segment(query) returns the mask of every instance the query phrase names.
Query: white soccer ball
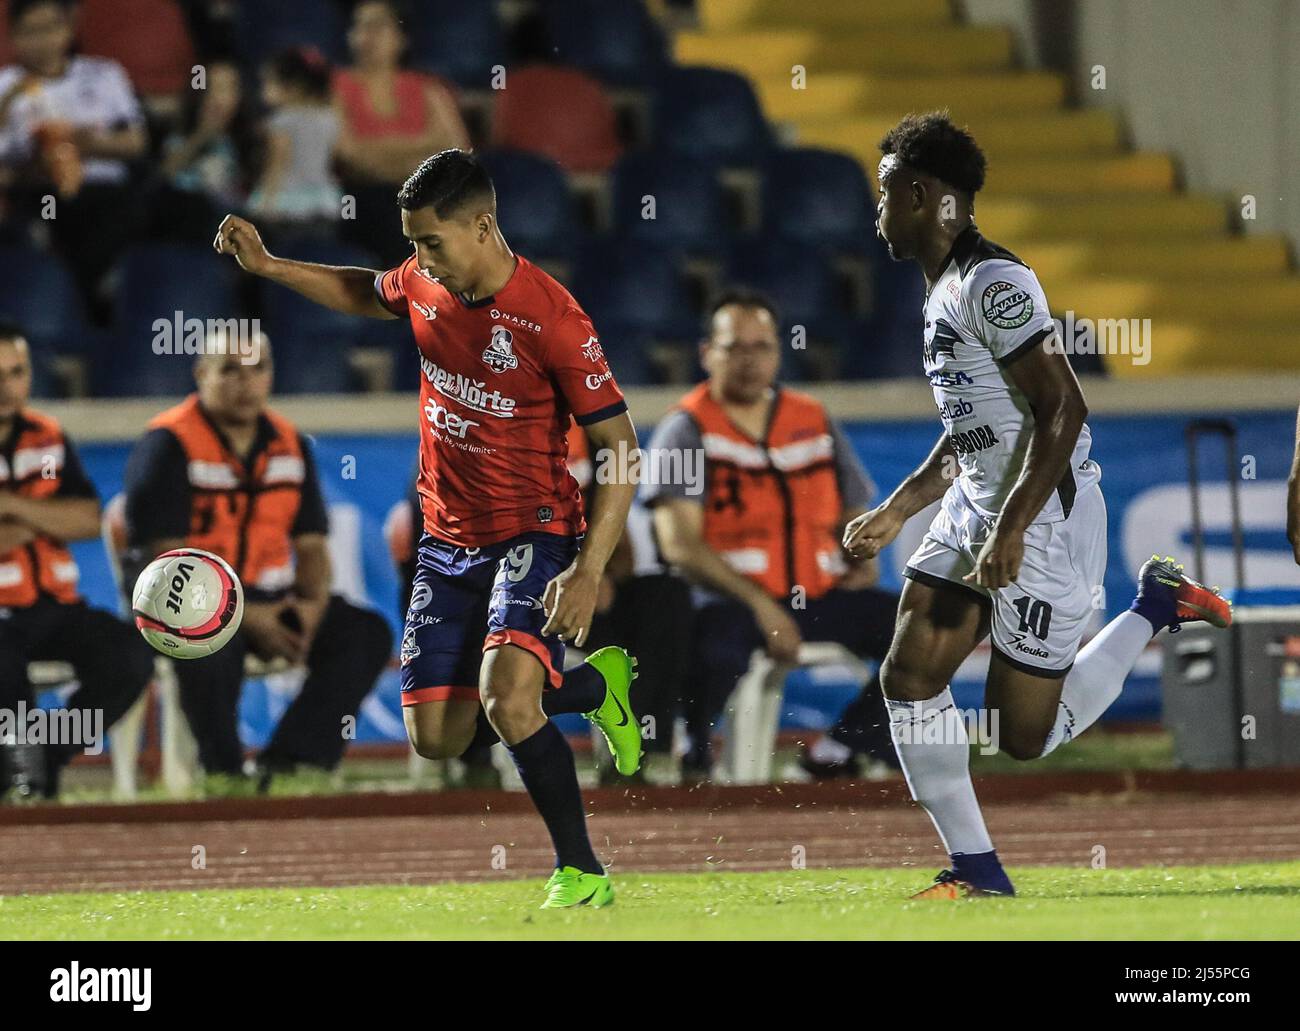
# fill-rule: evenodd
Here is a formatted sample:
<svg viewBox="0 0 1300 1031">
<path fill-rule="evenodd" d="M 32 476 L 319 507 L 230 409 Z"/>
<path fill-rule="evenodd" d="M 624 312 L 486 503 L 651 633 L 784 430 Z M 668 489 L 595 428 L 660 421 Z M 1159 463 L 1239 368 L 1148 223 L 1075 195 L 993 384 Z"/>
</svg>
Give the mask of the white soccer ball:
<svg viewBox="0 0 1300 1031">
<path fill-rule="evenodd" d="M 183 548 L 161 554 L 143 570 L 134 587 L 131 604 L 136 625 L 145 639 L 159 652 L 170 657 L 186 659 L 200 658 L 217 652 L 233 637 L 241 624 L 244 606 L 242 585 L 231 566 L 215 554 L 193 548 Z"/>
</svg>

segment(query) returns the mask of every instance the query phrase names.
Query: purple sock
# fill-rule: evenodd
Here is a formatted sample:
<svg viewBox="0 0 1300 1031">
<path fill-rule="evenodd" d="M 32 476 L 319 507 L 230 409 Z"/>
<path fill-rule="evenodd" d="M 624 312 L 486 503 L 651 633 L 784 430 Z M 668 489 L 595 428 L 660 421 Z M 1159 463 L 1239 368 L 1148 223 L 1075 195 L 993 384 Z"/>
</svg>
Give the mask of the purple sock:
<svg viewBox="0 0 1300 1031">
<path fill-rule="evenodd" d="M 589 873 L 604 874 L 604 869 L 591 848 L 585 821 L 585 815 L 572 752 L 562 733 L 549 719 L 535 734 L 508 748 L 525 786 L 550 833 L 556 853 L 556 867 L 572 866 Z"/>
<path fill-rule="evenodd" d="M 560 688 L 543 690 L 542 705 L 543 711 L 549 716 L 565 713 L 586 713 L 594 711 L 603 703 L 606 691 L 605 679 L 596 668 L 588 663 L 584 662 L 573 668 L 564 672 Z"/>
<path fill-rule="evenodd" d="M 951 856 L 953 873 L 960 879 L 982 889 L 1014 896 L 1014 889 L 994 850 L 983 853 L 959 853 Z"/>
<path fill-rule="evenodd" d="M 1176 624 L 1176 599 L 1171 591 L 1161 589 L 1145 590 L 1143 586 L 1129 608 L 1152 624 L 1154 634 Z"/>
</svg>

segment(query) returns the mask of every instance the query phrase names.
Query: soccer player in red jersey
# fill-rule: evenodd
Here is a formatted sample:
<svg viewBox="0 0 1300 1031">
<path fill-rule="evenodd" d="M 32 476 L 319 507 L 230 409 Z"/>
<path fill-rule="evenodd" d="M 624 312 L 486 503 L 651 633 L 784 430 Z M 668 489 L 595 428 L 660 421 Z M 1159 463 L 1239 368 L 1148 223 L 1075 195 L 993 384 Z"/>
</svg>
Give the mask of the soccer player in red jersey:
<svg viewBox="0 0 1300 1031">
<path fill-rule="evenodd" d="M 566 435 L 572 415 L 584 429 L 593 455 L 637 456 L 635 430 L 588 316 L 568 292 L 541 269 L 511 251 L 497 225 L 495 190 L 475 156 L 453 148 L 431 156 L 416 169 L 397 195 L 403 229 L 414 250 L 405 262 L 388 272 L 296 262 L 270 255 L 252 223 L 232 215 L 223 219 L 213 244 L 218 252 L 234 255 L 240 266 L 339 312 L 384 319 L 409 318 L 421 359 L 421 438 L 418 488 L 425 525 L 401 649 L 403 713 L 413 747 L 429 759 L 459 756 L 473 741 L 480 704 L 511 754 L 556 846 L 556 870 L 548 884 L 545 908 L 605 904 L 614 898 L 608 877 L 590 846 L 571 750 L 548 716 L 580 711 L 602 729 L 621 772 L 635 772 L 641 757 L 640 729 L 627 699 L 635 663 L 621 648 L 603 648 L 574 670 L 562 673 L 564 640 L 581 647 L 591 624 L 600 578 L 622 532 L 635 489 L 635 467 L 601 488 L 587 522 L 577 484 L 566 468 Z"/>
</svg>

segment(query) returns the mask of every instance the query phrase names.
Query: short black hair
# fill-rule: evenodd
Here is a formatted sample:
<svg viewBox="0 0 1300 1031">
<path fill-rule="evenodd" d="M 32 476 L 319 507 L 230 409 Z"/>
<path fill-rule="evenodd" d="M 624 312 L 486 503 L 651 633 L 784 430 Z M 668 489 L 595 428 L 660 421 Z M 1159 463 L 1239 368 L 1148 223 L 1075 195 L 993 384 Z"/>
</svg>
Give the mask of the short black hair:
<svg viewBox="0 0 1300 1031">
<path fill-rule="evenodd" d="M 23 16 L 31 9 L 48 4 L 52 4 L 61 8 L 65 15 L 70 15 L 75 0 L 10 0 L 8 10 L 8 20 L 10 25 L 16 25 Z"/>
<path fill-rule="evenodd" d="M 0 315 L 0 341 L 7 341 L 19 339 L 27 340 L 27 334 L 21 324 L 16 320 L 9 317 Z"/>
<path fill-rule="evenodd" d="M 287 85 L 296 86 L 307 96 L 320 100 L 329 97 L 332 75 L 331 65 L 319 49 L 313 46 L 288 48 L 275 55 L 269 63 L 269 70 L 276 80 Z"/>
<path fill-rule="evenodd" d="M 745 308 L 765 310 L 779 329 L 781 325 L 781 315 L 776 303 L 769 295 L 758 289 L 744 285 L 737 284 L 724 287 L 713 296 L 707 307 L 704 322 L 704 332 L 706 337 L 712 336 L 714 318 L 722 308 L 733 305 Z"/>
<path fill-rule="evenodd" d="M 489 205 L 495 204 L 495 190 L 489 174 L 477 157 L 467 151 L 450 148 L 426 158 L 414 171 L 399 190 L 397 197 L 399 206 L 405 210 L 433 207 L 439 219 L 446 219 L 472 201 L 487 201 Z"/>
<path fill-rule="evenodd" d="M 954 124 L 946 111 L 936 111 L 923 114 L 908 114 L 880 140 L 879 148 L 884 155 L 895 154 L 901 164 L 930 175 L 960 190 L 973 194 L 983 187 L 987 162 L 982 151 L 970 133 Z"/>
</svg>

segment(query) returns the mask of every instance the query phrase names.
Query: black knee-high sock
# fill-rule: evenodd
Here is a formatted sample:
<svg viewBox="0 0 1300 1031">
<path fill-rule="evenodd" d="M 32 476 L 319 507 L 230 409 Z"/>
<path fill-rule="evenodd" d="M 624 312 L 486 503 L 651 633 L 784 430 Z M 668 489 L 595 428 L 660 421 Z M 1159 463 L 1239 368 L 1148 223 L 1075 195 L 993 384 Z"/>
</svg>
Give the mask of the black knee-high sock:
<svg viewBox="0 0 1300 1031">
<path fill-rule="evenodd" d="M 604 700 L 606 689 L 604 678 L 594 666 L 584 662 L 573 668 L 564 672 L 561 687 L 543 690 L 542 705 L 543 711 L 549 716 L 565 713 L 588 713 L 598 708 Z"/>
<path fill-rule="evenodd" d="M 550 833 L 555 849 L 557 867 L 572 866 L 589 873 L 604 873 L 603 868 L 590 845 L 572 751 L 558 728 L 548 720 L 536 733 L 509 748 L 522 780 Z"/>
</svg>

